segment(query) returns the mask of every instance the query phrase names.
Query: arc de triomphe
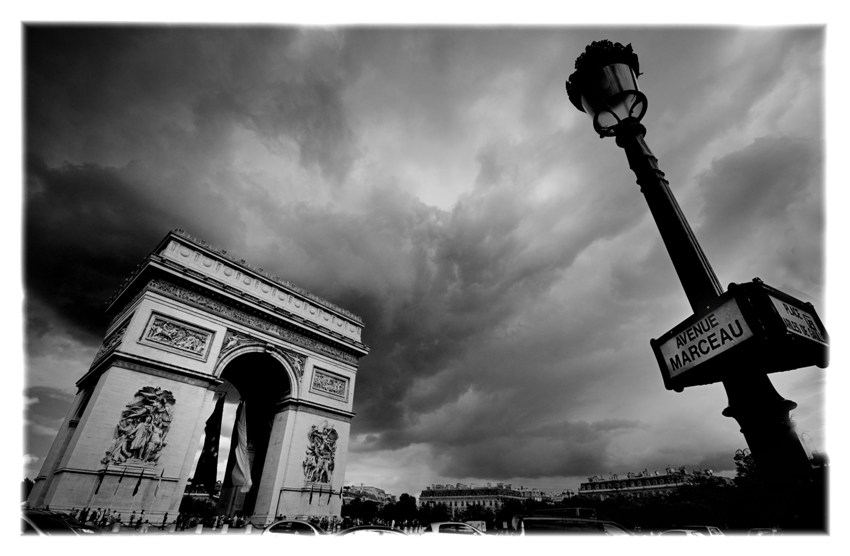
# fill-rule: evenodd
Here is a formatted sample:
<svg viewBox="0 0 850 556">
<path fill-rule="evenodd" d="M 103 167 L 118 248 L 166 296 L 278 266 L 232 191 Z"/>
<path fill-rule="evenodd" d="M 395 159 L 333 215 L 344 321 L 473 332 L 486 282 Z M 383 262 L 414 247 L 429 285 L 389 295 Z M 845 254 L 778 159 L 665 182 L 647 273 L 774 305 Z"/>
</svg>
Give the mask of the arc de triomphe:
<svg viewBox="0 0 850 556">
<path fill-rule="evenodd" d="M 275 516 L 340 516 L 357 362 L 370 351 L 361 341 L 362 319 L 176 229 L 139 265 L 108 302 L 107 310 L 113 317 L 91 367 L 77 383 L 77 396 L 44 462 L 28 500 L 30 507 L 66 510 L 85 507 L 115 509 L 125 517 L 143 511 L 153 524 L 167 513 L 175 518 L 187 483 L 194 473 L 208 418 L 227 401 L 240 401 L 220 502 L 224 512 L 248 514 L 255 524 L 269 524 Z M 234 481 L 234 469 L 243 470 L 247 481 Z"/>
</svg>

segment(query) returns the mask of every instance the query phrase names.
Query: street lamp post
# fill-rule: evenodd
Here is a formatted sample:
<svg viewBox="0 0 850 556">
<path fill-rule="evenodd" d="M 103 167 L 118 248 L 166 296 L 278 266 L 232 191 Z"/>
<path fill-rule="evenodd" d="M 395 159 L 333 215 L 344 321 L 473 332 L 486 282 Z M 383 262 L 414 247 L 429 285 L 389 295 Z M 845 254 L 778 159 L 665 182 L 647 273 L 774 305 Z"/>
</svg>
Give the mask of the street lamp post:
<svg viewBox="0 0 850 556">
<path fill-rule="evenodd" d="M 646 129 L 640 122 L 647 109 L 647 97 L 638 89 L 639 61 L 631 47 L 603 40 L 590 44 L 576 62 L 576 69 L 567 82 L 567 91 L 572 104 L 592 117 L 594 129 L 602 137 L 614 137 L 618 146 L 625 150 L 630 167 L 634 172 L 690 304 L 695 313 L 703 311 L 722 294 L 723 290 L 708 260 L 670 189 L 655 157 L 644 140 Z M 756 361 L 739 361 L 740 368 L 726 372 L 722 381 L 728 397 L 728 406 L 722 414 L 736 419 L 759 468 L 769 476 L 778 479 L 805 479 L 810 475 L 811 465 L 788 413 L 797 406 L 794 402 L 784 399 L 777 393 L 765 372 L 752 372 Z M 748 372 L 734 372 L 746 368 Z"/>
</svg>

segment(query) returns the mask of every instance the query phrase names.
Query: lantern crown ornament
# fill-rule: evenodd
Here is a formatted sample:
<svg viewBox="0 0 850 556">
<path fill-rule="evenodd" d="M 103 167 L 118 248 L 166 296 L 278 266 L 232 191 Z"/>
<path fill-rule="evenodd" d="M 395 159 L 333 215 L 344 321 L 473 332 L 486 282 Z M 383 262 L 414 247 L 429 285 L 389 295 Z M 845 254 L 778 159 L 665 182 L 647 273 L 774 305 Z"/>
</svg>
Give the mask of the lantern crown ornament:
<svg viewBox="0 0 850 556">
<path fill-rule="evenodd" d="M 633 50 L 631 44 L 625 46 L 607 40 L 593 41 L 575 61 L 575 70 L 566 83 L 566 88 L 570 101 L 581 111 L 592 117 L 594 129 L 602 137 L 616 135 L 617 126 L 624 120 L 641 121 L 647 109 L 647 98 L 638 88 L 637 78 L 640 74 L 638 57 Z"/>
</svg>

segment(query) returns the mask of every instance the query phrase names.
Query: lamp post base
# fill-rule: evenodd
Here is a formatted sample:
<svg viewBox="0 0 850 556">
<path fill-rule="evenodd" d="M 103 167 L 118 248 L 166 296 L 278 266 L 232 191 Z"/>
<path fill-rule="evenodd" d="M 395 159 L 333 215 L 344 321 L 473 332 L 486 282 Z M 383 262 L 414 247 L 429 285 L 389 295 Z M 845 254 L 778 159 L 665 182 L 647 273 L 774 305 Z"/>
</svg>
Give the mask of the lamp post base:
<svg viewBox="0 0 850 556">
<path fill-rule="evenodd" d="M 754 373 L 750 376 L 728 379 L 723 382 L 729 401 L 728 407 L 723 410 L 722 415 L 736 419 L 739 425 L 759 470 L 767 481 L 781 482 L 810 480 L 812 473 L 812 466 L 808 456 L 794 428 L 790 412 L 798 406 L 795 402 L 782 398 L 777 392 L 766 374 Z"/>
</svg>

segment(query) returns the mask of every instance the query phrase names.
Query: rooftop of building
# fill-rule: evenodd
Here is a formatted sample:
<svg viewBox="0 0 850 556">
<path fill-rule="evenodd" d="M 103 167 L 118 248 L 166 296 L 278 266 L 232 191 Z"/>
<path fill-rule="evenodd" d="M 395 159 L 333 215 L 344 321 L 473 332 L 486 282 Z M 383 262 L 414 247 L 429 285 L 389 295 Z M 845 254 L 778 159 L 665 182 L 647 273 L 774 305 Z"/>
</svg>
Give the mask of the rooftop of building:
<svg viewBox="0 0 850 556">
<path fill-rule="evenodd" d="M 676 468 L 668 467 L 662 472 L 655 470 L 651 473 L 646 469 L 640 472 L 628 472 L 624 477 L 614 473 L 608 477 L 604 477 L 600 475 L 595 475 L 588 477 L 586 482 L 582 484 L 609 481 L 613 481 L 655 477 L 676 477 L 680 478 L 700 476 L 713 476 L 713 471 L 710 469 L 694 469 L 690 472 L 683 466 Z"/>
</svg>

